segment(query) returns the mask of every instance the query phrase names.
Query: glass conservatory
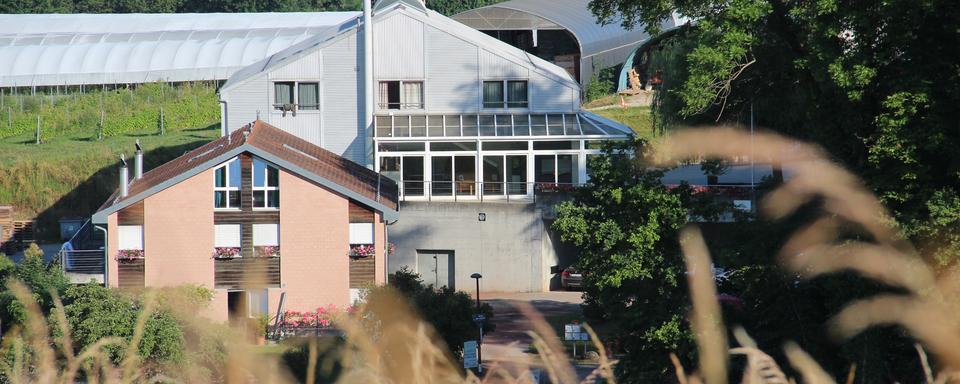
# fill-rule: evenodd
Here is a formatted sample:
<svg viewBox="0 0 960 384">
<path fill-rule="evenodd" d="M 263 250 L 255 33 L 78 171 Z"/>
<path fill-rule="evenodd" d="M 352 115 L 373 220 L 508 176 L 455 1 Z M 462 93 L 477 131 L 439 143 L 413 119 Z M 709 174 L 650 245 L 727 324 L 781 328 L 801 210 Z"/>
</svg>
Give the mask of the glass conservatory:
<svg viewBox="0 0 960 384">
<path fill-rule="evenodd" d="M 541 114 L 383 115 L 375 116 L 376 170 L 398 182 L 402 199 L 408 200 L 458 200 L 513 199 L 531 198 L 536 192 L 571 188 L 588 181 L 587 164 L 590 157 L 601 153 L 602 143 L 608 140 L 623 140 L 633 135 L 632 129 L 589 112 Z"/>
</svg>

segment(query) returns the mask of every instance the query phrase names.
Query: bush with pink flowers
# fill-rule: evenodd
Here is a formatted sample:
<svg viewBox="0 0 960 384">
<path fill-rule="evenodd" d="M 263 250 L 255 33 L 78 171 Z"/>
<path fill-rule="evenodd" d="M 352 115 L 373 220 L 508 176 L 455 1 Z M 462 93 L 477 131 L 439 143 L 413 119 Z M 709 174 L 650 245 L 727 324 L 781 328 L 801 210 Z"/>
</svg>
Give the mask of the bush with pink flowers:
<svg viewBox="0 0 960 384">
<path fill-rule="evenodd" d="M 353 306 L 348 306 L 341 309 L 335 305 L 331 304 L 324 307 L 319 307 L 314 311 L 297 311 L 289 310 L 284 312 L 282 324 L 284 327 L 293 328 L 314 327 L 325 328 L 329 328 L 333 327 L 337 320 L 353 312 Z"/>
</svg>

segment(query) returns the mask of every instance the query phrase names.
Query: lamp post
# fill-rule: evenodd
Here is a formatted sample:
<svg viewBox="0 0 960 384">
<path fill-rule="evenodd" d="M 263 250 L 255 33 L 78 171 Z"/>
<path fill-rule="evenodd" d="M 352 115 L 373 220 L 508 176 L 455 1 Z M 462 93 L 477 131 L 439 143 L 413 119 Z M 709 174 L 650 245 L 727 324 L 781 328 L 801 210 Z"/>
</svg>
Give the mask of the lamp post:
<svg viewBox="0 0 960 384">
<path fill-rule="evenodd" d="M 479 287 L 479 282 L 482 277 L 481 273 L 473 273 L 470 277 L 476 280 L 476 315 L 474 316 L 474 320 L 477 324 L 479 333 L 478 332 L 477 352 L 477 356 L 478 364 L 477 362 L 478 373 L 482 373 L 482 351 L 483 329 L 483 322 L 485 319 L 481 312 L 480 296 Z"/>
</svg>

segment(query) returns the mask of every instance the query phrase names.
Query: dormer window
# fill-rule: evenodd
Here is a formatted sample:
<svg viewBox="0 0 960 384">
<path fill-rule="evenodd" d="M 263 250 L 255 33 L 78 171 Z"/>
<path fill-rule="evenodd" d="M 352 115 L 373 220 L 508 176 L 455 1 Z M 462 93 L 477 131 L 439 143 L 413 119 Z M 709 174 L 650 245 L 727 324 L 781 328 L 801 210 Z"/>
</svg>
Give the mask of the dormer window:
<svg viewBox="0 0 960 384">
<path fill-rule="evenodd" d="M 516 108 L 528 108 L 529 103 L 528 90 L 528 82 L 525 80 L 499 80 L 495 81 L 483 81 L 483 107 L 489 109 Z"/>
<path fill-rule="evenodd" d="M 279 170 L 263 160 L 255 157 L 253 160 L 253 187 L 252 196 L 254 208 L 279 208 Z"/>
<path fill-rule="evenodd" d="M 215 170 L 215 179 L 214 192 L 215 208 L 222 209 L 240 209 L 241 165 L 238 159 L 234 158 L 219 166 Z"/>
</svg>

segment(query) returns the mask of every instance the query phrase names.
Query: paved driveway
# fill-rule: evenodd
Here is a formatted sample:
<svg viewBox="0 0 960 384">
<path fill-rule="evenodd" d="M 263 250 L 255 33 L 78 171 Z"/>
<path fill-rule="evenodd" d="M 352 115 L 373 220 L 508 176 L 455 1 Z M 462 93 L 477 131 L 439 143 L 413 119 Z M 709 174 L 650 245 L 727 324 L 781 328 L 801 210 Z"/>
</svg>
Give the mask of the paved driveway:
<svg viewBox="0 0 960 384">
<path fill-rule="evenodd" d="M 485 337 L 483 345 L 483 359 L 486 366 L 497 364 L 513 371 L 512 367 L 524 368 L 537 361 L 537 355 L 526 353 L 532 341 L 527 332 L 533 330 L 533 325 L 530 319 L 518 310 L 515 304 L 520 303 L 528 304 L 545 317 L 561 315 L 579 314 L 581 310 L 582 296 L 580 292 L 553 291 L 555 292 L 523 293 L 484 293 L 480 296 L 482 301 L 491 305 L 494 310 L 494 322 L 497 328 L 494 332 Z"/>
</svg>

